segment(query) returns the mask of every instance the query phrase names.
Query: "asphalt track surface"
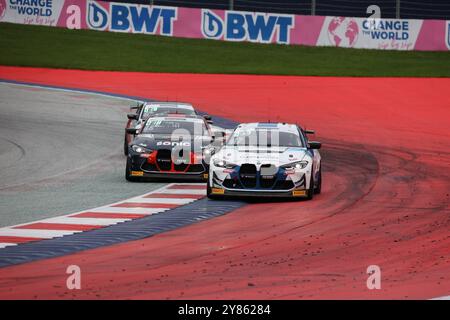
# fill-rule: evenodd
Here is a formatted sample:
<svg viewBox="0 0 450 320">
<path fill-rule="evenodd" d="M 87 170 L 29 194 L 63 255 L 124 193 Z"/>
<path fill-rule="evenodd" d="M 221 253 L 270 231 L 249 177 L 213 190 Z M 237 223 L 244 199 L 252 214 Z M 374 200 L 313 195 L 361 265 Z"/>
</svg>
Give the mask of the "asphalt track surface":
<svg viewBox="0 0 450 320">
<path fill-rule="evenodd" d="M 123 129 L 126 122 L 126 114 L 132 102 L 128 100 L 82 93 L 56 91 L 47 89 L 0 83 L 0 226 L 7 226 L 61 215 L 111 203 L 147 192 L 164 185 L 160 183 L 142 184 L 124 183 Z"/>
<path fill-rule="evenodd" d="M 86 251 L 67 256 L 0 269 L 0 298 L 17 298 L 261 298 L 309 299 L 314 298 L 416 298 L 425 299 L 450 295 L 450 218 L 449 201 L 450 179 L 449 93 L 450 79 L 378 78 L 343 78 L 150 74 L 72 71 L 0 67 L 0 78 L 135 95 L 191 101 L 205 111 L 238 121 L 295 121 L 318 132 L 317 139 L 323 141 L 324 186 L 321 194 L 312 201 L 290 202 L 266 202 L 250 204 L 226 215 L 142 240 Z M 65 288 L 66 267 L 72 264 L 80 265 L 83 275 L 82 290 L 70 291 Z M 368 290 L 366 269 L 369 265 L 378 265 L 382 272 L 382 290 Z"/>
</svg>

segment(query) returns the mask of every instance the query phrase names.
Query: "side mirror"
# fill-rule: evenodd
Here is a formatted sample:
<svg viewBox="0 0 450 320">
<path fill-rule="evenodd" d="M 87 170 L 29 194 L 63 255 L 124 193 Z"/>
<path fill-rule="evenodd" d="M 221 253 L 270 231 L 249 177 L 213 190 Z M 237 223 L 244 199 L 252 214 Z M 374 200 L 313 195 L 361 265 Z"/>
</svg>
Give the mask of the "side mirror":
<svg viewBox="0 0 450 320">
<path fill-rule="evenodd" d="M 315 130 L 305 130 L 303 131 L 307 134 L 315 134 Z"/>
<path fill-rule="evenodd" d="M 309 149 L 320 149 L 321 147 L 321 143 L 316 141 L 310 141 L 309 143 L 308 141 L 309 147 Z"/>
<path fill-rule="evenodd" d="M 226 133 L 222 131 L 214 131 L 213 133 L 213 137 L 216 139 L 221 139 L 225 138 Z"/>
<path fill-rule="evenodd" d="M 129 134 L 136 135 L 137 133 L 137 129 L 133 128 L 126 128 L 126 133 Z"/>
<path fill-rule="evenodd" d="M 128 115 L 127 113 L 127 118 L 131 120 L 136 120 L 138 119 L 138 115 L 135 113 L 129 113 Z"/>
<path fill-rule="evenodd" d="M 212 119 L 210 115 L 204 115 L 203 117 L 206 121 L 207 123 L 212 125 L 213 123 Z"/>
</svg>

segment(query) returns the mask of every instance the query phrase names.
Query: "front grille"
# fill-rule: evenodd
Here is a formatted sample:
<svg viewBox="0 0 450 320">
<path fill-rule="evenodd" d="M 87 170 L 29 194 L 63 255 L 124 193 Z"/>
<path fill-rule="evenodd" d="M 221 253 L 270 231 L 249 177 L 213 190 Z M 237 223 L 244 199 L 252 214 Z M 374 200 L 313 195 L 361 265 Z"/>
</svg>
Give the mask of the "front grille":
<svg viewBox="0 0 450 320">
<path fill-rule="evenodd" d="M 141 167 L 143 171 L 151 172 L 154 171 L 158 171 L 157 167 L 156 166 L 156 165 L 148 163 L 146 160 L 142 165 Z"/>
<path fill-rule="evenodd" d="M 157 151 L 156 161 L 160 170 L 165 171 L 169 171 L 171 168 L 171 162 L 172 164 L 171 157 L 171 150 L 165 149 L 161 149 Z"/>
<path fill-rule="evenodd" d="M 205 168 L 203 164 L 195 164 L 191 165 L 188 169 L 187 172 L 198 173 L 204 172 L 205 170 Z"/>
<path fill-rule="evenodd" d="M 261 166 L 260 173 L 260 187 L 263 188 L 272 188 L 276 180 L 276 175 L 278 171 L 278 169 L 276 166 L 268 164 L 264 164 Z"/>
<path fill-rule="evenodd" d="M 188 166 L 188 164 L 182 163 L 180 164 L 174 164 L 174 170 L 177 171 L 185 171 Z"/>
<path fill-rule="evenodd" d="M 276 180 L 276 176 L 262 176 L 261 174 L 260 179 L 260 186 L 263 188 L 272 188 Z"/>
<path fill-rule="evenodd" d="M 225 188 L 234 189 L 241 189 L 243 188 L 239 180 L 231 179 L 226 179 L 223 181 L 223 185 Z"/>
<path fill-rule="evenodd" d="M 256 166 L 252 164 L 243 164 L 240 169 L 239 174 L 240 179 L 242 183 L 245 188 L 252 188 L 256 187 L 257 181 L 257 173 Z"/>
<path fill-rule="evenodd" d="M 294 184 L 292 180 L 288 180 L 280 181 L 280 180 L 276 182 L 274 187 L 272 188 L 275 190 L 289 190 L 293 188 L 294 188 Z"/>
</svg>

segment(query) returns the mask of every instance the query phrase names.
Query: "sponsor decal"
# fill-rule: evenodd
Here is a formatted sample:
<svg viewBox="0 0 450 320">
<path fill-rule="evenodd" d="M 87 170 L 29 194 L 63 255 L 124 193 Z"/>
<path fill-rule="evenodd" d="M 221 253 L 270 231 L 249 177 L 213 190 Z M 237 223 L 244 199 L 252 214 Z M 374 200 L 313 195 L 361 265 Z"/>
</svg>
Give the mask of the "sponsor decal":
<svg viewBox="0 0 450 320">
<path fill-rule="evenodd" d="M 212 194 L 224 194 L 225 192 L 225 190 L 220 188 L 212 188 L 211 191 Z"/>
<path fill-rule="evenodd" d="M 292 190 L 292 195 L 295 196 L 304 196 L 306 195 L 306 191 L 304 190 L 294 190 L 293 192 Z"/>
<path fill-rule="evenodd" d="M 404 19 L 381 19 L 379 7 L 375 5 L 369 6 L 367 13 L 374 13 L 366 18 L 332 17 L 308 17 L 297 15 L 255 12 L 249 12 L 156 6 L 89 0 L 0 0 L 0 21 L 12 23 L 54 26 L 76 29 L 92 29 L 100 31 L 107 31 L 150 34 L 191 38 L 201 38 L 234 41 L 246 41 L 260 43 L 271 43 L 344 47 L 399 50 L 414 50 L 421 27 L 426 26 L 425 31 L 435 35 L 420 38 L 419 50 L 450 50 L 450 21 L 439 21 Z M 441 41 L 445 40 L 445 48 Z"/>
<path fill-rule="evenodd" d="M 9 9 L 16 11 L 20 15 L 35 16 L 46 17 L 50 17 L 52 14 L 53 4 L 53 0 L 9 0 L 10 4 Z"/>
<path fill-rule="evenodd" d="M 295 22 L 294 15 L 266 13 L 238 12 L 239 11 L 224 11 L 224 19 L 209 9 L 202 9 L 201 18 L 201 30 L 203 37 L 210 39 L 222 39 L 232 41 L 245 41 L 263 43 L 270 43 L 274 42 L 282 44 L 290 44 L 290 34 Z"/>
<path fill-rule="evenodd" d="M 186 142 L 170 141 L 158 141 L 157 144 L 157 146 L 189 146 L 187 147 L 191 146 L 191 144 L 190 142 Z"/>
<path fill-rule="evenodd" d="M 61 8 L 65 1 L 45 0 L 0 0 L 0 19 L 3 21 L 25 24 L 46 25 L 56 25 L 57 19 L 59 17 Z"/>
<path fill-rule="evenodd" d="M 361 48 L 382 49 L 412 50 L 415 44 L 422 25 L 422 20 L 407 20 L 363 18 L 333 17 L 327 17 L 320 34 L 317 45 L 331 45 L 339 47 L 350 47 Z"/>
<path fill-rule="evenodd" d="M 143 171 L 131 171 L 131 176 L 143 176 L 144 172 L 143 174 Z"/>
<path fill-rule="evenodd" d="M 445 40 L 447 48 L 450 50 L 450 21 L 447 21 L 446 24 L 446 42 Z"/>
<path fill-rule="evenodd" d="M 95 1 L 87 1 L 87 24 L 91 29 L 100 30 L 105 30 L 117 32 L 126 32 L 150 34 L 156 34 L 169 36 L 173 36 L 173 23 L 177 18 L 177 8 L 164 7 L 160 6 L 150 6 L 130 4 L 114 3 L 104 6 L 101 5 Z"/>
<path fill-rule="evenodd" d="M 327 28 L 327 32 L 330 43 L 336 46 L 349 47 L 353 47 L 355 44 L 359 34 L 359 28 L 357 23 L 355 19 L 351 18 L 339 17 L 334 17 L 329 23 Z"/>
</svg>

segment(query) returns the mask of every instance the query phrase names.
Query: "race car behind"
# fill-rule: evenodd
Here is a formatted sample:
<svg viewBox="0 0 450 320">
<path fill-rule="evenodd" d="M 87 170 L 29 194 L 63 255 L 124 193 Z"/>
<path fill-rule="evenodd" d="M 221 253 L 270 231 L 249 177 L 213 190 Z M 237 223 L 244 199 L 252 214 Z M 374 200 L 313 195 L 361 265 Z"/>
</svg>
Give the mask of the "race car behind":
<svg viewBox="0 0 450 320">
<path fill-rule="evenodd" d="M 209 161 L 210 157 L 219 147 L 214 135 L 205 119 L 201 117 L 188 117 L 181 115 L 170 115 L 166 117 L 155 117 L 148 119 L 140 130 L 132 128 L 126 129 L 130 134 L 137 135 L 129 146 L 126 167 L 126 181 L 136 181 L 145 178 L 149 179 L 158 178 L 168 178 L 198 180 L 205 181 L 208 175 Z"/>
<path fill-rule="evenodd" d="M 192 104 L 180 102 L 142 102 L 130 108 L 132 112 L 127 115 L 128 120 L 125 128 L 124 147 L 124 154 L 127 155 L 128 151 L 128 145 L 132 142 L 134 135 L 127 133 L 126 129 L 131 128 L 140 129 L 146 120 L 152 117 L 163 116 L 171 114 L 181 114 L 187 116 L 199 117 L 199 115 L 192 105 Z M 211 116 L 207 115 L 203 115 L 204 119 L 210 124 L 212 124 Z"/>
</svg>

